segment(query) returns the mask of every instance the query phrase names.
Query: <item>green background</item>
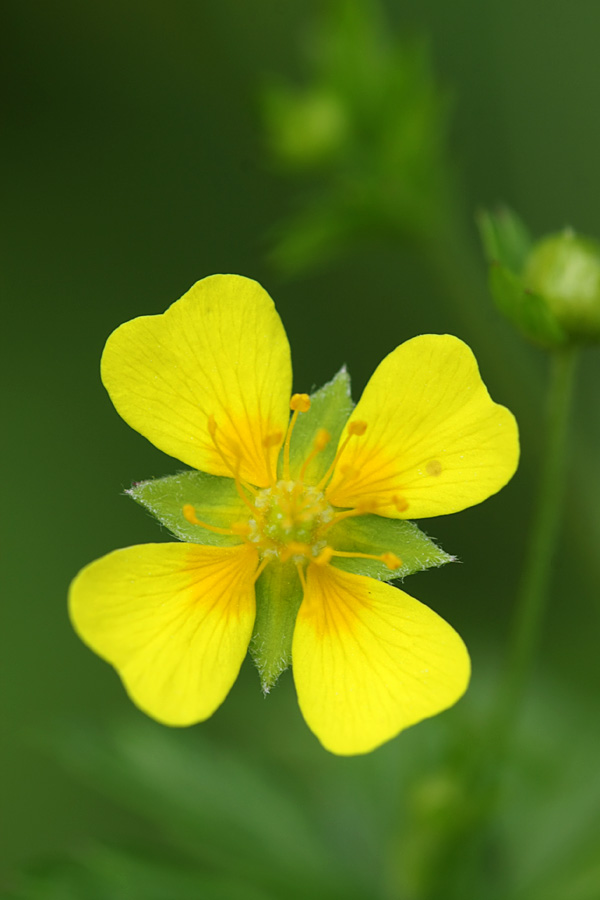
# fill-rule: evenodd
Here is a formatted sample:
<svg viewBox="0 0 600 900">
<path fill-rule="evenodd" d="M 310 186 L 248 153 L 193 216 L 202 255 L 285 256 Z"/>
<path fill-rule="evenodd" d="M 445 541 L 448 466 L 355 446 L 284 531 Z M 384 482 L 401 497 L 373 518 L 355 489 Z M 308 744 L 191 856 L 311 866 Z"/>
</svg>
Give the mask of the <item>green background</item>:
<svg viewBox="0 0 600 900">
<path fill-rule="evenodd" d="M 260 114 L 259 91 L 270 75 L 301 80 L 313 21 L 327 4 L 294 0 L 201 0 L 9 3 L 5 34 L 9 89 L 4 131 L 3 352 L 4 382 L 2 523 L 3 621 L 3 865 L 9 888 L 21 866 L 76 852 L 93 842 L 158 843 L 155 826 L 55 759 L 51 736 L 80 722 L 105 723 L 143 719 L 128 701 L 115 674 L 79 642 L 66 619 L 66 592 L 70 578 L 87 562 L 117 547 L 161 539 L 159 528 L 121 492 L 135 480 L 176 472 L 178 466 L 120 421 L 99 381 L 99 360 L 105 338 L 118 324 L 134 316 L 161 312 L 196 280 L 218 271 L 257 277 L 275 299 L 291 343 L 298 392 L 323 383 L 345 362 L 353 378 L 355 400 L 378 361 L 398 343 L 421 332 L 453 332 L 472 345 L 491 395 L 516 413 L 523 440 L 523 464 L 509 487 L 483 505 L 424 527 L 463 563 L 413 577 L 405 588 L 451 621 L 472 649 L 475 697 L 504 650 L 538 467 L 545 361 L 541 352 L 526 346 L 495 313 L 485 288 L 483 259 L 467 287 L 456 277 L 452 293 L 418 252 L 383 238 L 358 247 L 344 258 L 301 277 L 285 278 L 268 262 L 274 229 L 296 206 L 304 188 L 269 164 Z M 568 226 L 600 237 L 600 59 L 597 48 L 600 8 L 598 2 L 400 0 L 387 4 L 389 27 L 401 34 L 429 34 L 438 81 L 453 92 L 451 155 L 460 183 L 469 238 L 477 251 L 473 214 L 478 207 L 504 201 L 517 209 L 536 235 Z M 552 599 L 535 676 L 539 689 L 573 714 L 573 745 L 592 747 L 591 725 L 597 720 L 600 559 L 599 353 L 587 350 L 580 365 L 565 515 L 553 576 Z M 406 734 L 370 758 L 338 761 L 327 756 L 301 721 L 289 672 L 265 702 L 254 669 L 248 663 L 228 700 L 211 721 L 193 730 L 259 764 L 266 758 L 322 773 L 343 773 L 340 806 L 379 772 L 416 739 Z"/>
</svg>

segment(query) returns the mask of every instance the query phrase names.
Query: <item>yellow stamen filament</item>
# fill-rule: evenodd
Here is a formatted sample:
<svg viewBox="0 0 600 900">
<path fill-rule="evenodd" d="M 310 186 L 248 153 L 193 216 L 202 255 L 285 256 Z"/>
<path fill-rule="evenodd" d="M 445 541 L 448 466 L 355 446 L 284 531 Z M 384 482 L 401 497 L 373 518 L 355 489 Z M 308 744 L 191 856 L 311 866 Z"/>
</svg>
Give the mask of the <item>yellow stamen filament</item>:
<svg viewBox="0 0 600 900">
<path fill-rule="evenodd" d="M 285 481 L 290 481 L 290 446 L 292 433 L 300 412 L 307 412 L 310 408 L 310 397 L 306 394 L 295 394 L 291 396 L 290 404 L 290 408 L 293 412 L 288 428 L 285 440 L 283 452 L 283 477 Z"/>
<path fill-rule="evenodd" d="M 323 566 L 327 565 L 330 561 L 333 555 L 333 548 L 326 546 L 317 556 L 313 561 L 316 565 Z"/>
<path fill-rule="evenodd" d="M 270 561 L 269 558 L 266 558 L 261 561 L 254 575 L 254 582 L 256 582 Z"/>
<path fill-rule="evenodd" d="M 191 524 L 205 528 L 219 534 L 228 535 L 235 535 L 236 533 L 233 528 L 223 528 L 206 523 L 198 519 L 196 515 L 194 506 L 190 504 L 185 504 L 182 509 L 182 513 L 185 519 Z"/>
<path fill-rule="evenodd" d="M 300 563 L 296 563 L 296 567 L 301 583 L 304 593 L 307 587 L 305 578 L 304 571 Z"/>
<path fill-rule="evenodd" d="M 349 423 L 346 436 L 338 448 L 335 457 L 327 471 L 317 486 L 317 490 L 323 490 L 330 479 L 337 463 L 341 455 L 352 437 L 364 435 L 367 428 L 367 423 L 361 420 L 357 420 Z"/>
<path fill-rule="evenodd" d="M 377 508 L 377 503 L 373 500 L 371 501 L 362 503 L 355 508 L 336 513 L 330 520 L 320 527 L 319 534 L 335 525 L 339 522 L 347 518 L 359 516 L 375 512 Z"/>
<path fill-rule="evenodd" d="M 246 506 L 254 513 L 255 507 L 244 492 L 243 488 L 253 495 L 257 494 L 256 490 L 241 479 L 238 471 L 236 471 L 225 455 L 216 437 L 217 427 L 214 416 L 211 413 L 208 417 L 207 426 L 215 447 L 225 466 L 229 469 L 232 474 L 237 492 L 240 497 Z"/>
<path fill-rule="evenodd" d="M 308 467 L 315 457 L 327 446 L 331 439 L 330 433 L 325 429 L 319 429 L 314 441 L 312 450 L 304 462 L 301 469 L 299 477 L 299 481 L 302 482 L 305 476 Z"/>
<path fill-rule="evenodd" d="M 401 560 L 394 554 L 389 551 L 379 555 L 357 552 L 332 550 L 330 559 L 333 556 L 349 558 L 358 558 L 371 559 L 382 562 L 391 570 L 399 568 L 402 564 Z"/>
</svg>

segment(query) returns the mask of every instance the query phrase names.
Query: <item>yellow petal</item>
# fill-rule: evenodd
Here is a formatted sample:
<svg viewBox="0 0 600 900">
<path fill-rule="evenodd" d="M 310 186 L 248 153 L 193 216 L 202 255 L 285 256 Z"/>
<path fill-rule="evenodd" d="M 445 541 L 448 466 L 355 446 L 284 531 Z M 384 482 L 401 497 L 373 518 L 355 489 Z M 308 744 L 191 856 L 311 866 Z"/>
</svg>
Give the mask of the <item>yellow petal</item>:
<svg viewBox="0 0 600 900">
<path fill-rule="evenodd" d="M 293 670 L 300 708 L 308 725 L 327 749 L 341 755 L 366 753 L 393 737 L 405 728 L 444 710 L 457 701 L 467 688 L 470 672 L 469 657 L 461 638 L 443 619 L 412 597 L 387 584 L 332 568 L 313 565 L 308 567 L 305 597 L 297 618 L 292 648 Z"/>
<path fill-rule="evenodd" d="M 75 629 L 84 642 L 117 669 L 132 700 L 146 713 L 164 724 L 182 726 L 205 720 L 222 703 L 235 680 L 247 650 L 255 618 L 254 577 L 258 554 L 246 544 L 228 549 L 188 544 L 149 544 L 118 550 L 85 567 L 73 581 L 69 595 L 70 615 Z"/>
<path fill-rule="evenodd" d="M 198 282 L 162 315 L 141 317 L 123 324 L 108 339 L 102 359 L 102 379 L 120 416 L 160 449 L 195 468 L 214 474 L 229 476 L 238 470 L 242 478 L 258 486 L 268 486 L 288 423 L 291 385 L 291 366 L 288 340 L 271 298 L 256 281 L 233 275 L 215 275 Z M 216 425 L 216 439 L 227 462 L 222 458 L 208 429 L 211 415 Z"/>
<path fill-rule="evenodd" d="M 515 472 L 519 456 L 518 433 L 515 419 L 508 410 L 492 401 L 481 379 L 476 361 L 469 347 L 457 338 L 447 335 L 424 335 L 405 342 L 384 359 L 371 378 L 342 435 L 342 441 L 353 423 L 367 423 L 364 434 L 351 437 L 337 464 L 327 495 L 335 506 L 350 507 L 365 504 L 381 515 L 397 518 L 419 518 L 451 513 L 479 503 L 502 488 Z"/>
</svg>

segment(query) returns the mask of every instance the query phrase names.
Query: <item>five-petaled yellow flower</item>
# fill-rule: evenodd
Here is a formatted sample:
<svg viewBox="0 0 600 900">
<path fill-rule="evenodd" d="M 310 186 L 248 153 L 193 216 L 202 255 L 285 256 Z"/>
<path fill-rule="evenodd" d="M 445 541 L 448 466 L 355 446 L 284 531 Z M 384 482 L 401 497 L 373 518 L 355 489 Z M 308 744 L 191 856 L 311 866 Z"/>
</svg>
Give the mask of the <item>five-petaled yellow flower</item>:
<svg viewBox="0 0 600 900">
<path fill-rule="evenodd" d="M 308 452 L 298 459 L 302 423 L 309 420 L 309 395 L 291 393 L 292 374 L 288 341 L 270 296 L 255 282 L 240 276 L 214 276 L 200 281 L 162 315 L 137 318 L 121 326 L 109 338 L 102 359 L 102 379 L 117 410 L 126 421 L 158 447 L 228 489 L 228 501 L 211 523 L 200 505 L 183 496 L 177 512 L 184 527 L 197 528 L 198 542 L 149 544 L 118 550 L 84 568 L 71 584 L 70 611 L 74 627 L 85 642 L 118 671 L 133 701 L 149 715 L 168 725 L 183 726 L 205 720 L 221 704 L 235 680 L 252 638 L 260 644 L 259 619 L 272 634 L 296 591 L 299 598 L 293 613 L 292 669 L 300 707 L 307 724 L 327 749 L 345 755 L 368 752 L 410 725 L 450 707 L 466 690 L 471 669 L 463 641 L 441 617 L 396 587 L 348 569 L 351 558 L 380 566 L 392 578 L 404 573 L 396 548 L 370 553 L 341 547 L 339 535 L 362 519 L 408 528 L 401 520 L 449 514 L 483 501 L 510 480 L 518 461 L 517 427 L 511 412 L 491 401 L 469 347 L 452 335 L 423 335 L 404 343 L 382 360 L 336 438 L 324 427 L 312 428 Z M 274 605 L 262 615 L 256 597 Z"/>
</svg>

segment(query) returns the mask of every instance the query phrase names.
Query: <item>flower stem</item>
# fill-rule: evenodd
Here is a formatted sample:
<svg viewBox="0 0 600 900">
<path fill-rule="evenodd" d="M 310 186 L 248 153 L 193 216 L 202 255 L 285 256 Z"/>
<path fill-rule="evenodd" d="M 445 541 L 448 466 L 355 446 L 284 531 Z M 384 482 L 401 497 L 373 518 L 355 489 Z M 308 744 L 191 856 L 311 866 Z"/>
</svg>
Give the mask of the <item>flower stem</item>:
<svg viewBox="0 0 600 900">
<path fill-rule="evenodd" d="M 555 349 L 551 359 L 551 376 L 548 391 L 545 449 L 542 459 L 538 492 L 520 586 L 517 594 L 506 674 L 498 707 L 496 734 L 507 735 L 516 719 L 537 646 L 547 599 L 552 560 L 556 545 L 561 519 L 568 424 L 573 391 L 577 352 L 574 347 Z"/>
</svg>

